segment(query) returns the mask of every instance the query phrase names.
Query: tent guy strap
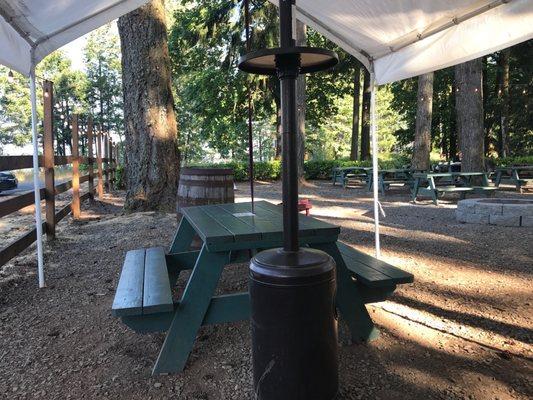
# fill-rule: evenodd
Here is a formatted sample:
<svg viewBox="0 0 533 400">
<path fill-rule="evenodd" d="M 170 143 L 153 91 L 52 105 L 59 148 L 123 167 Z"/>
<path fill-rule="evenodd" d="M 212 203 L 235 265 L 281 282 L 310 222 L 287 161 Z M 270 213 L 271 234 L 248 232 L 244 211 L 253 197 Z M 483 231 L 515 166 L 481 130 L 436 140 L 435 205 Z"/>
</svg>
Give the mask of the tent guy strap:
<svg viewBox="0 0 533 400">
<path fill-rule="evenodd" d="M 325 8 L 323 0 L 299 0 L 296 6 L 297 18 L 326 37 L 357 58 L 368 70 L 373 61 L 377 85 L 415 76 L 471 60 L 533 38 L 533 1 L 529 0 L 428 0 L 328 0 Z M 279 0 L 268 0 L 277 5 Z"/>
</svg>

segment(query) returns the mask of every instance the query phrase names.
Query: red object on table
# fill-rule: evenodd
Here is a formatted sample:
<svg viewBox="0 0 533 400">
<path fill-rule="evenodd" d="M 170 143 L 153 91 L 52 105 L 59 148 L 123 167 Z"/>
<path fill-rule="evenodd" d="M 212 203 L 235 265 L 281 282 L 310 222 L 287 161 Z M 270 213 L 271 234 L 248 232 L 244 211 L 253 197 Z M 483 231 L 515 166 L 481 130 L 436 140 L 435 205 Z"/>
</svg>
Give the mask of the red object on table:
<svg viewBox="0 0 533 400">
<path fill-rule="evenodd" d="M 305 211 L 307 217 L 309 214 L 309 210 L 313 207 L 309 199 L 300 199 L 298 202 L 298 209 L 301 213 L 301 211 Z"/>
</svg>

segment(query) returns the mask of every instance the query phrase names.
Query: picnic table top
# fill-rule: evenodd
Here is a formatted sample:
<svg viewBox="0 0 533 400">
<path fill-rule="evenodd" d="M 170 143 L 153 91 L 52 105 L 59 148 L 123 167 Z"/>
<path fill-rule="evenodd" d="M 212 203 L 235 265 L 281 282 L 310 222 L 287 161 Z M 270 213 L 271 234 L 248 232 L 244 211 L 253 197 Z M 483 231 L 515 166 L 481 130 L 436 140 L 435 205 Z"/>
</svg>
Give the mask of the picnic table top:
<svg viewBox="0 0 533 400">
<path fill-rule="evenodd" d="M 379 169 L 378 172 L 381 173 L 409 173 L 415 170 L 408 168 L 392 168 L 390 169 Z"/>
<path fill-rule="evenodd" d="M 350 167 L 335 167 L 334 170 L 337 171 L 343 171 L 356 170 L 360 170 L 367 171 L 372 170 L 372 167 L 354 166 Z"/>
<path fill-rule="evenodd" d="M 413 174 L 414 179 L 415 178 L 444 177 L 453 177 L 462 176 L 466 177 L 471 176 L 482 176 L 487 175 L 487 172 L 449 172 L 441 173 L 427 172 L 423 173 L 417 172 Z"/>
<path fill-rule="evenodd" d="M 526 165 L 522 166 L 506 166 L 498 167 L 494 170 L 498 171 L 515 170 L 519 171 L 524 170 L 526 171 L 533 170 L 533 166 L 529 165 Z"/>
<path fill-rule="evenodd" d="M 253 215 L 250 202 L 212 205 L 197 206 L 182 208 L 181 212 L 204 242 L 212 246 L 217 244 L 217 248 L 239 242 L 281 242 L 283 234 L 283 212 L 282 207 L 266 201 L 256 201 Z M 340 232 L 340 227 L 316 219 L 312 217 L 299 214 L 299 237 L 306 238 L 320 236 L 336 239 Z"/>
</svg>

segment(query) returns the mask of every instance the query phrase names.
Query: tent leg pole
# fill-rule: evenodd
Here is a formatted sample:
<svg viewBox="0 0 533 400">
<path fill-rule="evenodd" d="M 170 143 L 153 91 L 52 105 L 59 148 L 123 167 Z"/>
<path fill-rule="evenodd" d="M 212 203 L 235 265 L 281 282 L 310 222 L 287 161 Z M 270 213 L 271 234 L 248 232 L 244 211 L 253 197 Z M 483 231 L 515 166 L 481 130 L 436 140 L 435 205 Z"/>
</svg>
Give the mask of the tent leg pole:
<svg viewBox="0 0 533 400">
<path fill-rule="evenodd" d="M 371 72 L 370 86 L 371 88 L 370 116 L 372 144 L 372 149 L 373 183 L 374 181 L 373 190 L 373 197 L 375 232 L 375 254 L 378 259 L 381 255 L 380 242 L 379 209 L 379 194 L 378 167 L 379 169 L 378 160 L 378 151 L 376 111 L 376 93 L 375 76 L 373 72 Z"/>
<path fill-rule="evenodd" d="M 32 130 L 33 152 L 33 171 L 34 185 L 35 207 L 36 232 L 38 267 L 38 275 L 39 287 L 42 288 L 46 287 L 45 281 L 43 261 L 42 230 L 41 202 L 40 193 L 39 165 L 38 156 L 37 116 L 36 88 L 35 77 L 35 66 L 32 65 L 30 73 L 30 90 L 32 114 Z"/>
</svg>

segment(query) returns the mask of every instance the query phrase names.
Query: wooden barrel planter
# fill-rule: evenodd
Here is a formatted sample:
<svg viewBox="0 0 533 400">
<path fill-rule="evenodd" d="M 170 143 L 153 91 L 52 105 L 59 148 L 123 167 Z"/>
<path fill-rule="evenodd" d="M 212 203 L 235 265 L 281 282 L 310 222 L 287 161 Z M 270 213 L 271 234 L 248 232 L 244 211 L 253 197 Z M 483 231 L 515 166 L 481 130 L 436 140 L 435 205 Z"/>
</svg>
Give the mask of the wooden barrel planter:
<svg viewBox="0 0 533 400">
<path fill-rule="evenodd" d="M 202 168 L 181 168 L 178 192 L 178 200 L 177 211 L 179 212 L 182 207 L 212 204 L 234 203 L 234 182 L 232 169 Z"/>
</svg>

